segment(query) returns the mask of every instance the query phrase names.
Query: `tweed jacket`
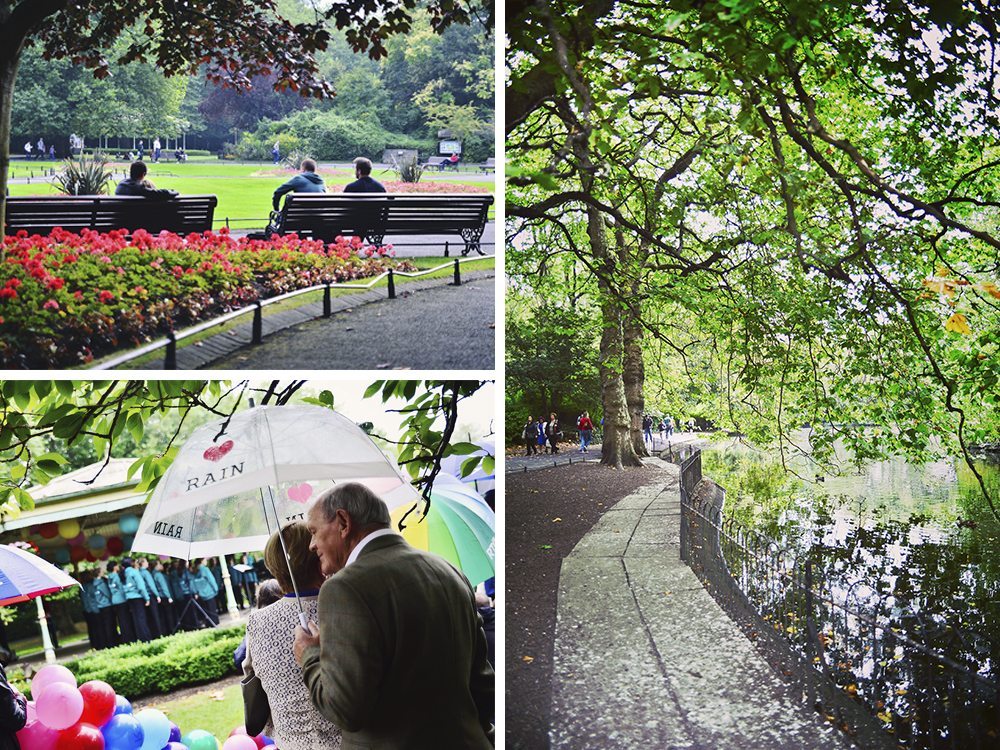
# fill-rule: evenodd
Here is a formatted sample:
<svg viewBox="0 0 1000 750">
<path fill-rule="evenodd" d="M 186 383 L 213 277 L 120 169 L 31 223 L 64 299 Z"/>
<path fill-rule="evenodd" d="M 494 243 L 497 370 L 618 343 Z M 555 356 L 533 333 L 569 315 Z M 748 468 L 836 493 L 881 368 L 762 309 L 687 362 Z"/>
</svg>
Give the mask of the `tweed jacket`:
<svg viewBox="0 0 1000 750">
<path fill-rule="evenodd" d="M 416 750 L 484 750 L 492 747 L 488 732 L 494 709 L 494 673 L 487 660 L 487 643 L 471 586 L 461 573 L 442 558 L 414 549 L 398 534 L 374 539 L 364 547 L 356 561 L 328 579 L 321 588 L 318 609 L 320 645 L 306 649 L 303 656 L 303 678 L 316 709 L 343 730 L 343 749 Z"/>
</svg>

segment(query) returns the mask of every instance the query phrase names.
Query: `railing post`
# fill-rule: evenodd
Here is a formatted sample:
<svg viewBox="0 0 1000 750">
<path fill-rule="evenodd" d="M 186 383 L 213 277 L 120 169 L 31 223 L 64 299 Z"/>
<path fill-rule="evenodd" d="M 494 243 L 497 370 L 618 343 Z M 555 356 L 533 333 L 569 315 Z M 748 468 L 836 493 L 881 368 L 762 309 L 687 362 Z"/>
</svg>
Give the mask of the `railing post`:
<svg viewBox="0 0 1000 750">
<path fill-rule="evenodd" d="M 392 269 L 389 269 L 388 274 L 388 299 L 395 299 L 396 295 L 394 279 L 394 273 Z"/>
<path fill-rule="evenodd" d="M 252 345 L 258 345 L 262 343 L 262 306 L 260 301 L 258 300 L 253 314 L 252 331 Z"/>
<path fill-rule="evenodd" d="M 458 286 L 462 285 L 459 260 L 456 258 L 454 262 L 454 285 Z"/>
<path fill-rule="evenodd" d="M 331 287 L 329 282 L 327 282 L 323 294 L 323 317 L 331 317 Z"/>
<path fill-rule="evenodd" d="M 445 244 L 444 257 L 449 257 L 450 253 L 450 243 L 446 239 Z"/>
<path fill-rule="evenodd" d="M 164 365 L 164 369 L 169 370 L 177 370 L 176 347 L 176 339 L 175 332 L 172 330 L 167 332 L 167 338 L 168 342 L 166 348 Z"/>
</svg>

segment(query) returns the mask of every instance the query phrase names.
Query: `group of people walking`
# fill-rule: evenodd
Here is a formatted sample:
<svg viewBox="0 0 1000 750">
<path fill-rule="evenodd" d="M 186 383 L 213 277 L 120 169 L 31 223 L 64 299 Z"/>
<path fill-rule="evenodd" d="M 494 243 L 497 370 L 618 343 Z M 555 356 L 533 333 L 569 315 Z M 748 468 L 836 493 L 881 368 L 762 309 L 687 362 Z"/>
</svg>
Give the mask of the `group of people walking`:
<svg viewBox="0 0 1000 750">
<path fill-rule="evenodd" d="M 55 146 L 50 144 L 47 149 L 43 138 L 40 136 L 34 146 L 30 140 L 24 143 L 25 160 L 41 160 L 47 157 L 51 160 L 56 160 L 56 155 Z"/>
<path fill-rule="evenodd" d="M 216 571 L 217 565 L 206 565 L 200 558 L 191 562 L 176 559 L 166 565 L 160 560 L 124 557 L 120 562 L 112 560 L 101 568 L 81 572 L 79 579 L 82 586 L 79 590 L 91 645 L 98 650 L 138 641 L 146 642 L 182 629 L 191 630 L 218 625 L 218 600 L 222 591 L 221 571 Z M 256 576 L 251 580 L 230 565 L 230 574 L 234 579 L 234 596 L 237 588 L 241 589 L 238 601 L 242 602 L 242 591 L 256 584 Z"/>
<path fill-rule="evenodd" d="M 558 418 L 555 413 L 550 413 L 548 420 L 540 416 L 537 421 L 529 415 L 522 431 L 522 438 L 525 442 L 527 456 L 544 453 L 558 453 L 558 440 L 562 435 Z"/>
</svg>

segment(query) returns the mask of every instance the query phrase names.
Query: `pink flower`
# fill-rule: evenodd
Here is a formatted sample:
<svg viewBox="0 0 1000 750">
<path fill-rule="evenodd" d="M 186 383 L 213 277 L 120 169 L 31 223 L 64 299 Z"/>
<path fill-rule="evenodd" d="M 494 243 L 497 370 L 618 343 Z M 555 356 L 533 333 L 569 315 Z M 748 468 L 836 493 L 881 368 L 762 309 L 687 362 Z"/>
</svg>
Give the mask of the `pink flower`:
<svg viewBox="0 0 1000 750">
<path fill-rule="evenodd" d="M 54 299 L 48 299 L 43 305 L 43 309 L 48 310 L 59 310 L 59 303 Z"/>
</svg>

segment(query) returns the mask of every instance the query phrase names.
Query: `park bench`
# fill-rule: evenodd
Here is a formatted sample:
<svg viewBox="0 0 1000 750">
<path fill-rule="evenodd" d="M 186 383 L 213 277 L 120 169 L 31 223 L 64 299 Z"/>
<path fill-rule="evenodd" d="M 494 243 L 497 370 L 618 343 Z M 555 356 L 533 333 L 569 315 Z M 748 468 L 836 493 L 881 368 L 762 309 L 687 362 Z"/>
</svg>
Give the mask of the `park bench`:
<svg viewBox="0 0 1000 750">
<path fill-rule="evenodd" d="M 452 163 L 448 157 L 436 156 L 432 156 L 427 159 L 424 165 L 425 168 L 430 167 L 435 167 L 440 170 L 447 168 L 453 168 L 457 173 L 459 162 Z"/>
<path fill-rule="evenodd" d="M 74 233 L 86 228 L 98 231 L 108 231 L 125 228 L 131 232 L 142 228 L 154 234 L 165 230 L 181 234 L 211 230 L 217 199 L 215 195 L 186 195 L 170 200 L 155 200 L 142 197 L 92 195 L 88 196 L 28 196 L 7 198 L 6 231 L 11 235 L 22 229 L 31 234 L 47 235 L 57 226 Z"/>
<path fill-rule="evenodd" d="M 282 234 L 295 233 L 301 236 L 331 242 L 339 236 L 358 236 L 373 244 L 380 245 L 386 235 L 425 235 L 458 234 L 465 243 L 464 256 L 473 251 L 483 255 L 480 244 L 493 196 L 471 194 L 346 194 L 292 193 L 287 195 L 280 215 L 279 230 Z"/>
<path fill-rule="evenodd" d="M 491 157 L 485 160 L 479 167 L 484 172 L 494 172 L 496 167 L 495 162 L 495 158 Z"/>
</svg>

